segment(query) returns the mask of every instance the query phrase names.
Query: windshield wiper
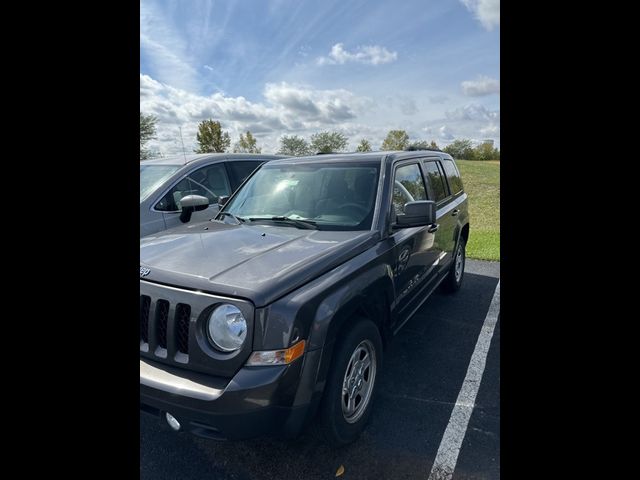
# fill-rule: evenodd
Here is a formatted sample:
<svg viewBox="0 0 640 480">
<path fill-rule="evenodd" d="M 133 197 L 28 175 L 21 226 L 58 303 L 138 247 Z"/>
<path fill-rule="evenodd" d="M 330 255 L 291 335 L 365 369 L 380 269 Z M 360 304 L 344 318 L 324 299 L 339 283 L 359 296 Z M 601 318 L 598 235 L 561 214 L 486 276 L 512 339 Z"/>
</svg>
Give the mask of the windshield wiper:
<svg viewBox="0 0 640 480">
<path fill-rule="evenodd" d="M 221 212 L 218 214 L 224 217 L 225 216 L 229 216 L 236 220 L 238 224 L 243 223 L 247 220 L 243 219 L 245 218 L 239 217 L 230 212 L 226 211 L 225 212 Z"/>
<path fill-rule="evenodd" d="M 317 222 L 311 221 L 312 220 L 294 219 L 289 217 L 283 216 L 273 216 L 271 217 L 252 217 L 248 219 L 252 222 L 259 221 L 270 221 L 288 223 L 302 229 L 317 229 Z"/>
</svg>

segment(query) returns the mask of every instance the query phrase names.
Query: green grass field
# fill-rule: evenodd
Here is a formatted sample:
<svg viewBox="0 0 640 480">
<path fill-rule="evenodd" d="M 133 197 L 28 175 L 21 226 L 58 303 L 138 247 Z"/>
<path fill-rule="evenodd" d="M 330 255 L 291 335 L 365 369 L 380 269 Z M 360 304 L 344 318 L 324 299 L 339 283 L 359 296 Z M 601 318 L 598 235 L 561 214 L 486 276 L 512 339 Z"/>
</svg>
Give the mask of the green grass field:
<svg viewBox="0 0 640 480">
<path fill-rule="evenodd" d="M 500 161 L 474 161 L 456 160 L 461 173 L 465 189 L 469 196 L 470 224 L 470 236 L 466 252 L 468 258 L 499 261 L 500 257 Z"/>
</svg>

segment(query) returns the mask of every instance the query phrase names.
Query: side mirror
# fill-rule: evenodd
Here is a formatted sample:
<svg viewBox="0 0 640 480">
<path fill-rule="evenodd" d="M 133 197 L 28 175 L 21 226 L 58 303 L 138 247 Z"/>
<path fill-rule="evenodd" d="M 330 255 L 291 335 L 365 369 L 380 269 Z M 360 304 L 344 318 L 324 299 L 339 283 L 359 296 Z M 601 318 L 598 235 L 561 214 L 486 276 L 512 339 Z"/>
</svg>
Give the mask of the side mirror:
<svg viewBox="0 0 640 480">
<path fill-rule="evenodd" d="M 397 215 L 395 227 L 398 228 L 403 228 L 430 225 L 436 223 L 436 205 L 434 201 L 428 200 L 423 200 L 419 201 L 414 201 L 406 203 L 404 209 L 404 215 Z"/>
<path fill-rule="evenodd" d="M 182 223 L 186 223 L 190 221 L 193 212 L 198 211 L 205 210 L 209 205 L 209 199 L 206 197 L 198 195 L 188 195 L 180 199 L 181 209 L 180 219 Z"/>
<path fill-rule="evenodd" d="M 224 206 L 227 202 L 229 198 L 229 196 L 220 196 L 218 199 L 218 204 L 220 207 Z"/>
</svg>

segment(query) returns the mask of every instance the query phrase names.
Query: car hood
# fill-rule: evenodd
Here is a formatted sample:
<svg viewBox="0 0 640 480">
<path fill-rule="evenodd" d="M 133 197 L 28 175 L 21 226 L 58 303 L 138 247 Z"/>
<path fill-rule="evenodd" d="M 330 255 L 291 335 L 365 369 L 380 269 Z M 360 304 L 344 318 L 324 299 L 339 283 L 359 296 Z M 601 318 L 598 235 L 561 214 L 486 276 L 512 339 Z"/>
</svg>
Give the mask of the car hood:
<svg viewBox="0 0 640 480">
<path fill-rule="evenodd" d="M 299 229 L 288 226 L 279 226 L 268 223 L 232 225 L 216 221 L 210 221 L 165 231 L 155 235 L 142 238 L 140 244 L 140 265 L 150 271 L 143 279 L 189 289 L 248 299 L 257 307 L 266 305 L 371 247 L 376 243 L 379 233 L 371 231 L 328 231 Z"/>
</svg>

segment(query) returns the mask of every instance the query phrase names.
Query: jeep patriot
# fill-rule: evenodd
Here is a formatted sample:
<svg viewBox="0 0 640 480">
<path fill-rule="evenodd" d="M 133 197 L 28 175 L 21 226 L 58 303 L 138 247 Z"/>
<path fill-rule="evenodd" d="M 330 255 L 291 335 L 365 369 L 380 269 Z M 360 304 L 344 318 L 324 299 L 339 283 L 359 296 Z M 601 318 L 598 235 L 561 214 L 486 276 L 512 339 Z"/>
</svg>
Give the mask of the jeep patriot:
<svg viewBox="0 0 640 480">
<path fill-rule="evenodd" d="M 332 446 L 342 446 L 356 440 L 371 414 L 386 345 L 438 286 L 453 293 L 462 285 L 469 228 L 468 202 L 458 170 L 451 156 L 438 150 L 347 154 L 331 154 L 272 160 L 255 170 L 230 197 L 220 198 L 221 209 L 213 219 L 171 229 L 140 239 L 140 410 L 160 417 L 175 429 L 214 439 L 240 439 L 266 434 L 296 437 L 312 420 Z"/>
</svg>

